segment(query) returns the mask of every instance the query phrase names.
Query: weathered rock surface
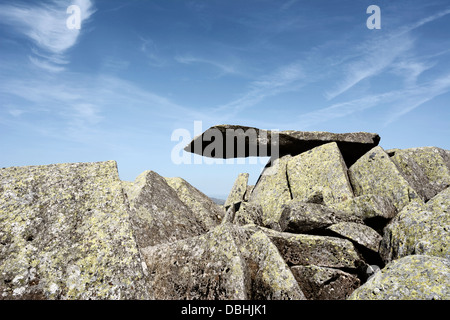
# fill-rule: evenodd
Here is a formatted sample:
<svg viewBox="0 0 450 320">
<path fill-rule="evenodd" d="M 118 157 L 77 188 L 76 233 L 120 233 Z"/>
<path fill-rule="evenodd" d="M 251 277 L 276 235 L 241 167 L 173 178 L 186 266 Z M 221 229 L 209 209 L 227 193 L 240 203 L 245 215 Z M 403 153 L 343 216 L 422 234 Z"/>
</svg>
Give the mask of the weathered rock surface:
<svg viewBox="0 0 450 320">
<path fill-rule="evenodd" d="M 168 185 L 174 189 L 178 197 L 192 212 L 205 230 L 210 230 L 218 225 L 221 221 L 225 213 L 225 211 L 204 194 L 182 178 L 165 178 Z"/>
<path fill-rule="evenodd" d="M 148 290 L 124 195 L 121 187 L 116 165 L 114 161 L 95 163 L 81 163 L 7 168 L 0 171 L 0 299 L 148 299 Z"/>
<path fill-rule="evenodd" d="M 379 218 L 388 220 L 393 218 L 396 215 L 397 211 L 392 202 L 389 198 L 379 195 L 367 194 L 343 201 L 342 202 L 334 203 L 329 205 L 330 208 L 354 215 L 359 218 L 365 221 L 366 223 L 372 219 L 377 219 Z"/>
<path fill-rule="evenodd" d="M 286 166 L 291 157 L 288 155 L 274 161 L 272 166 L 266 167 L 262 173 L 249 198 L 249 203 L 255 203 L 261 205 L 263 212 L 262 220 L 264 225 L 269 226 L 279 225 L 278 224 L 284 206 L 291 198 L 291 194 L 286 175 Z"/>
<path fill-rule="evenodd" d="M 287 176 L 293 199 L 304 201 L 309 198 L 318 191 L 322 191 L 324 204 L 330 204 L 339 202 L 353 198 L 353 192 L 347 174 L 347 168 L 337 144 L 333 142 L 318 147 L 298 155 L 289 160 L 287 166 Z"/>
<path fill-rule="evenodd" d="M 286 204 L 282 213 L 279 223 L 282 231 L 285 231 L 295 233 L 304 233 L 322 229 L 324 229 L 330 225 L 345 221 L 349 221 L 362 223 L 361 219 L 351 213 L 347 213 L 332 209 L 326 206 L 314 203 L 306 203 L 293 199 Z"/>
<path fill-rule="evenodd" d="M 224 205 L 225 209 L 226 209 L 232 205 L 244 201 L 244 197 L 247 191 L 247 189 L 249 174 L 247 173 L 241 173 L 237 178 L 230 192 Z"/>
<path fill-rule="evenodd" d="M 399 211 L 412 200 L 420 198 L 418 194 L 406 180 L 386 153 L 381 147 L 377 146 L 368 152 L 363 156 L 354 164 L 348 170 L 349 176 L 355 195 L 359 196 L 371 194 L 388 197 L 396 208 Z"/>
<path fill-rule="evenodd" d="M 378 272 L 367 282 L 353 292 L 349 299 L 354 300 L 450 300 L 450 263 L 448 259 L 424 255 L 410 255 L 394 261 Z"/>
<path fill-rule="evenodd" d="M 309 300 L 345 300 L 354 290 L 360 286 L 360 281 L 355 275 L 333 268 L 320 267 L 313 265 L 306 266 L 295 266 L 291 267 L 292 272 L 305 296 Z"/>
<path fill-rule="evenodd" d="M 450 185 L 450 154 L 448 151 L 434 147 L 423 147 L 421 148 L 414 148 L 401 150 L 399 149 L 390 150 L 389 154 L 392 160 L 409 183 L 425 201 L 427 201 L 446 188 Z"/>
<path fill-rule="evenodd" d="M 202 234 L 208 231 L 202 222 L 202 214 L 198 218 L 195 213 L 179 199 L 174 189 L 168 185 L 165 179 L 155 172 L 151 171 L 146 171 L 137 177 L 134 183 L 123 183 L 124 189 L 129 201 L 131 211 L 130 213 L 134 229 L 134 233 L 139 246 L 141 248 L 166 242 L 170 242 Z"/>
<path fill-rule="evenodd" d="M 437 256 L 450 259 L 450 188 L 447 188 L 430 200 L 426 205 L 420 202 L 414 202 L 404 208 L 385 228 L 380 250 L 382 257 L 386 262 L 413 254 L 424 254 Z"/>
<path fill-rule="evenodd" d="M 291 130 L 279 132 L 237 125 L 217 125 L 208 129 L 202 134 L 196 137 L 185 147 L 185 151 L 209 157 L 220 158 L 233 158 L 255 156 L 274 156 L 271 144 L 277 147 L 277 156 L 282 156 L 287 154 L 296 155 L 326 143 L 332 142 L 336 142 L 341 150 L 348 165 L 352 164 L 362 155 L 372 148 L 378 145 L 380 138 L 377 134 L 361 132 L 355 133 L 343 133 L 339 134 L 327 132 L 315 132 L 295 131 Z"/>
<path fill-rule="evenodd" d="M 348 222 L 342 222 L 329 226 L 327 229 L 339 234 L 339 235 L 357 243 L 375 252 L 378 252 L 380 244 L 382 238 L 376 231 L 369 227 L 365 225 L 360 223 Z"/>
<path fill-rule="evenodd" d="M 273 242 L 286 262 L 291 265 L 313 265 L 325 267 L 342 268 L 351 268 L 356 269 L 362 265 L 361 259 L 354 246 L 349 240 L 333 237 L 302 234 L 295 234 L 283 232 L 279 232 L 271 229 L 261 228 Z"/>
<path fill-rule="evenodd" d="M 179 241 L 146 248 L 142 250 L 148 269 L 153 299 L 239 299 L 304 299 L 304 296 L 290 270 L 280 256 L 277 250 L 264 233 L 260 231 L 240 228 L 229 223 L 224 223 L 206 234 Z"/>
<path fill-rule="evenodd" d="M 240 225 L 253 224 L 261 226 L 263 225 L 262 219 L 263 213 L 261 205 L 253 203 L 243 202 L 239 205 L 239 209 L 236 213 L 234 219 L 234 223 Z"/>
</svg>

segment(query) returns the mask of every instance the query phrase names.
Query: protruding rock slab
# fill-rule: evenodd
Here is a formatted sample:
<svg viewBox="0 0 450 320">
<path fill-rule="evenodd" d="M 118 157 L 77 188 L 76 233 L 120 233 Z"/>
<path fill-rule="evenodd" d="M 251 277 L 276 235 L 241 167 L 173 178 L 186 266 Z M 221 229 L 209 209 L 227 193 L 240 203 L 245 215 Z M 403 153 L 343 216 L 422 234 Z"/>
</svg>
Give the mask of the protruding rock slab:
<svg viewBox="0 0 450 320">
<path fill-rule="evenodd" d="M 330 204 L 340 202 L 353 198 L 353 192 L 347 174 L 347 168 L 337 144 L 333 142 L 318 147 L 298 155 L 289 160 L 287 167 L 287 173 L 289 184 L 293 199 L 304 201 L 317 191 L 322 191 L 324 204 Z"/>
<path fill-rule="evenodd" d="M 392 160 L 409 183 L 425 201 L 430 199 L 450 185 L 450 153 L 446 150 L 434 147 L 421 147 L 401 150 L 397 149 L 391 150 L 389 154 Z"/>
<path fill-rule="evenodd" d="M 389 198 L 398 211 L 399 211 L 412 200 L 420 198 L 417 193 L 405 179 L 391 160 L 385 151 L 381 147 L 377 146 L 368 152 L 349 168 L 349 176 L 355 195 L 359 196 L 371 194 L 377 195 Z"/>
<path fill-rule="evenodd" d="M 336 268 L 357 268 L 362 266 L 362 262 L 354 246 L 349 240 L 333 237 L 302 234 L 295 234 L 275 231 L 270 229 L 261 228 L 268 236 L 276 246 L 287 263 L 293 265 L 312 265 Z"/>
<path fill-rule="evenodd" d="M 146 171 L 137 177 L 134 183 L 123 183 L 124 189 L 129 201 L 131 212 L 130 214 L 132 219 L 136 238 L 140 248 L 178 240 L 203 234 L 208 231 L 202 222 L 191 209 L 182 202 L 173 188 L 168 185 L 165 179 L 155 172 L 151 171 Z"/>
<path fill-rule="evenodd" d="M 291 200 L 291 195 L 286 175 L 286 167 L 288 162 L 292 157 L 288 155 L 274 161 L 272 165 L 265 168 L 253 190 L 249 199 L 249 203 L 261 204 L 263 212 L 263 224 L 267 226 L 273 226 L 278 224 L 284 205 Z"/>
<path fill-rule="evenodd" d="M 308 266 L 293 266 L 291 269 L 303 292 L 308 300 L 345 300 L 354 290 L 360 286 L 360 281 L 357 276 L 340 270 L 338 269 L 314 266 L 313 264 Z"/>
<path fill-rule="evenodd" d="M 392 202 L 389 198 L 377 195 L 369 194 L 360 196 L 340 202 L 329 205 L 330 208 L 344 212 L 348 214 L 351 214 L 365 221 L 366 222 L 372 219 L 382 218 L 383 219 L 392 219 L 396 215 L 397 211 Z"/>
<path fill-rule="evenodd" d="M 448 259 L 423 255 L 410 255 L 394 261 L 378 272 L 363 285 L 354 291 L 348 299 L 355 300 L 450 300 L 450 263 Z"/>
<path fill-rule="evenodd" d="M 239 174 L 231 190 L 224 205 L 225 209 L 226 209 L 232 205 L 244 201 L 244 197 L 247 191 L 247 189 L 249 174 L 247 173 L 242 173 L 240 174 Z"/>
<path fill-rule="evenodd" d="M 210 198 L 183 179 L 181 178 L 165 178 L 165 179 L 169 186 L 173 188 L 181 201 L 190 209 L 195 216 L 197 221 L 199 221 L 202 225 L 203 229 L 210 230 L 217 226 L 221 221 L 225 213 L 225 211 L 220 206 L 213 202 Z"/>
<path fill-rule="evenodd" d="M 384 261 L 388 262 L 392 260 L 412 254 L 424 254 L 437 256 L 450 259 L 450 188 L 447 188 L 433 198 L 425 205 L 422 203 L 412 203 L 404 208 L 384 229 L 384 234 L 380 249 L 381 255 Z"/>
<path fill-rule="evenodd" d="M 287 154 L 296 155 L 326 143 L 332 142 L 336 142 L 341 150 L 347 165 L 353 164 L 357 159 L 379 143 L 380 139 L 379 135 L 365 132 L 349 133 L 311 132 L 289 130 L 280 132 L 236 125 L 217 125 L 208 129 L 202 134 L 196 137 L 185 147 L 185 151 L 209 157 L 220 158 L 234 158 L 254 156 L 274 156 L 273 150 L 271 144 L 278 150 L 276 156 L 282 156 Z M 212 149 L 216 149 L 214 153 Z"/>
<path fill-rule="evenodd" d="M 351 222 L 342 222 L 329 226 L 327 229 L 332 231 L 369 249 L 375 252 L 378 252 L 380 244 L 382 238 L 376 231 L 369 227 L 363 224 Z"/>
<path fill-rule="evenodd" d="M 293 199 L 286 204 L 281 216 L 279 223 L 282 231 L 285 231 L 295 233 L 304 233 L 322 229 L 339 222 L 348 221 L 363 223 L 361 219 L 351 213 L 342 212 L 316 203 L 306 203 Z"/>
<path fill-rule="evenodd" d="M 134 238 L 128 209 L 119 178 L 116 161 L 94 163 L 80 163 L 8 168 L 0 170 L 0 299 L 148 299 L 147 287 L 138 249 Z"/>
<path fill-rule="evenodd" d="M 305 299 L 303 294 L 290 270 L 266 235 L 260 231 L 253 232 L 251 228 L 244 229 L 229 223 L 224 223 L 204 235 L 174 242 L 146 248 L 142 250 L 148 269 L 153 299 L 192 299 L 221 300 L 230 299 L 234 300 L 251 299 Z"/>
</svg>

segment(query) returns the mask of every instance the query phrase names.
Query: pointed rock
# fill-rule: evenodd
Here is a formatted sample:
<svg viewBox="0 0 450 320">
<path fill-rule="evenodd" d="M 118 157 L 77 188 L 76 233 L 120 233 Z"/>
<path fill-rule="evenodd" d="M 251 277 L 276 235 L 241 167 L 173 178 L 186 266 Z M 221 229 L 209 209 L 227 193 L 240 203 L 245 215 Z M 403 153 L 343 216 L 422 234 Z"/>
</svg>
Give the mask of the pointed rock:
<svg viewBox="0 0 450 320">
<path fill-rule="evenodd" d="M 249 175 L 248 173 L 243 173 L 239 174 L 232 188 L 224 205 L 225 209 L 228 209 L 230 206 L 240 202 L 244 201 L 244 197 L 247 191 L 247 187 Z"/>
<path fill-rule="evenodd" d="M 0 169 L 0 299 L 36 299 L 57 300 L 78 299 L 82 300 L 97 299 L 113 300 L 118 299 L 148 299 L 145 270 L 141 264 L 138 246 L 134 237 L 128 208 L 121 186 L 115 160 L 106 162 L 59 164 L 41 166 L 19 167 Z"/>
<path fill-rule="evenodd" d="M 354 291 L 349 298 L 351 300 L 450 300 L 450 263 L 448 259 L 423 255 L 410 255 L 394 261 L 385 266 L 380 272 L 378 272 L 363 285 Z"/>
<path fill-rule="evenodd" d="M 368 152 L 349 168 L 349 176 L 355 195 L 359 196 L 371 194 L 377 195 L 389 198 L 398 211 L 399 211 L 412 200 L 420 198 L 417 193 L 405 179 L 386 153 L 381 147 L 377 146 Z"/>
<path fill-rule="evenodd" d="M 362 223 L 362 220 L 350 213 L 341 212 L 337 210 L 331 209 L 323 205 L 312 203 L 306 203 L 293 199 L 286 204 L 280 219 L 279 223 L 282 231 L 297 233 L 304 233 L 316 230 L 324 229 L 333 224 L 344 221 L 350 221 Z"/>
<path fill-rule="evenodd" d="M 386 262 L 412 254 L 424 254 L 442 257 L 450 259 L 450 188 L 447 188 L 430 200 L 426 205 L 417 201 L 405 207 L 386 227 L 380 248 L 380 252 L 383 259 Z"/>
<path fill-rule="evenodd" d="M 357 276 L 340 270 L 338 269 L 314 266 L 313 264 L 308 266 L 295 266 L 291 267 L 292 272 L 299 284 L 301 289 L 308 300 L 345 300 L 354 290 L 360 286 L 360 281 Z"/>
<path fill-rule="evenodd" d="M 436 147 L 423 147 L 400 150 L 398 149 L 390 150 L 389 154 L 392 160 L 409 183 L 425 201 L 427 201 L 446 188 L 450 185 L 450 152 Z"/>
<path fill-rule="evenodd" d="M 136 240 L 141 248 L 167 242 L 174 241 L 202 234 L 206 232 L 204 225 L 196 216 L 189 207 L 182 202 L 173 188 L 168 185 L 165 179 L 155 172 L 151 171 L 146 171 L 137 177 L 134 183 L 124 183 L 123 185 L 130 205 L 131 213 L 130 213 L 134 228 Z"/>
<path fill-rule="evenodd" d="M 376 231 L 369 227 L 363 224 L 351 222 L 342 222 L 329 226 L 327 229 L 339 234 L 339 235 L 357 243 L 375 252 L 378 252 L 380 244 L 382 238 Z"/>
<path fill-rule="evenodd" d="M 190 209 L 205 230 L 210 230 L 220 224 L 225 212 L 221 207 L 215 203 L 206 195 L 181 178 L 165 178 L 165 179 L 169 186 L 173 188 L 181 201 Z"/>
<path fill-rule="evenodd" d="M 322 190 L 324 203 L 329 204 L 340 202 L 353 198 L 353 192 L 347 174 L 347 168 L 340 151 L 336 143 L 332 142 L 318 147 L 298 155 L 289 160 L 287 167 L 287 175 L 293 199 L 297 199 L 303 201 L 319 190 Z"/>
</svg>

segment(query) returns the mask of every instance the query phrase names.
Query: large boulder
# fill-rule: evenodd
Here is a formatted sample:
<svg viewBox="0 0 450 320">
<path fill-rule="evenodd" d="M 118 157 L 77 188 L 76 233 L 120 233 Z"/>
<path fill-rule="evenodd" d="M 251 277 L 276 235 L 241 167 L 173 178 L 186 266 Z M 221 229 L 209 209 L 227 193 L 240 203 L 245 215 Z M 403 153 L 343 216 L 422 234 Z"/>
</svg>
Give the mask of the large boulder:
<svg viewBox="0 0 450 320">
<path fill-rule="evenodd" d="M 272 166 L 266 166 L 252 192 L 249 199 L 249 203 L 253 203 L 261 205 L 263 213 L 262 221 L 264 225 L 279 228 L 278 224 L 285 204 L 292 199 L 286 175 L 286 167 L 288 162 L 291 158 L 291 156 L 287 155 L 273 161 Z"/>
<path fill-rule="evenodd" d="M 389 198 L 383 196 L 371 194 L 366 194 L 349 199 L 341 202 L 331 204 L 328 206 L 332 209 L 337 210 L 353 215 L 361 219 L 367 223 L 373 220 L 384 220 L 384 221 L 392 219 L 397 213 L 397 211 L 392 202 Z"/>
<path fill-rule="evenodd" d="M 286 203 L 281 216 L 279 223 L 282 231 L 297 233 L 316 232 L 339 222 L 349 221 L 362 223 L 362 220 L 353 214 L 339 211 L 320 204 L 312 203 L 307 203 L 293 199 Z"/>
<path fill-rule="evenodd" d="M 323 193 L 323 200 L 326 205 L 347 200 L 353 198 L 353 192 L 347 174 L 347 168 L 337 144 L 333 142 L 318 147 L 298 155 L 289 160 L 287 166 L 287 172 L 288 180 L 293 199 L 304 201 L 319 190 Z"/>
<path fill-rule="evenodd" d="M 352 243 L 348 240 L 335 237 L 303 234 L 295 234 L 284 232 L 280 232 L 265 228 L 261 228 L 276 246 L 286 262 L 290 265 L 313 265 L 325 267 L 353 269 L 358 269 L 364 265 L 363 261 Z"/>
<path fill-rule="evenodd" d="M 333 224 L 326 229 L 332 231 L 340 236 L 350 240 L 368 249 L 378 253 L 380 245 L 382 238 L 377 232 L 368 226 L 359 223 L 349 222 L 339 222 L 341 223 Z"/>
<path fill-rule="evenodd" d="M 183 179 L 178 177 L 173 178 L 165 178 L 168 185 L 174 189 L 178 197 L 192 212 L 205 230 L 210 230 L 217 226 L 221 221 L 225 213 L 225 211 L 210 198 Z"/>
<path fill-rule="evenodd" d="M 151 299 L 199 299 L 216 300 L 269 299 L 304 299 L 304 295 L 300 289 L 292 273 L 274 246 L 263 232 L 253 228 L 242 228 L 228 223 L 224 223 L 209 232 L 203 235 L 171 243 L 167 243 L 142 249 L 143 255 L 147 264 L 152 292 Z"/>
<path fill-rule="evenodd" d="M 388 224 L 384 230 L 384 234 L 380 249 L 381 257 L 387 262 L 402 257 L 413 254 L 424 254 L 437 256 L 450 259 L 450 188 L 447 188 L 430 200 L 425 205 L 421 202 L 414 202 L 407 206 Z"/>
<path fill-rule="evenodd" d="M 450 186 L 450 152 L 436 147 L 421 147 L 401 150 L 397 149 L 390 150 L 389 154 L 392 160 L 409 183 L 426 202 L 444 189 Z"/>
<path fill-rule="evenodd" d="M 247 173 L 243 173 L 239 174 L 231 190 L 224 205 L 225 209 L 228 209 L 230 206 L 243 201 L 247 191 L 248 182 L 249 174 Z"/>
<path fill-rule="evenodd" d="M 394 206 L 399 211 L 412 200 L 420 198 L 417 193 L 399 171 L 397 167 L 391 160 L 385 151 L 381 147 L 377 146 L 368 152 L 352 165 L 348 170 L 349 176 L 355 195 L 359 196 L 371 194 L 389 198 Z"/>
<path fill-rule="evenodd" d="M 363 285 L 353 292 L 349 299 L 354 300 L 450 300 L 450 263 L 448 259 L 423 255 L 410 255 L 394 261 L 385 266 L 382 270 L 378 272 Z"/>
<path fill-rule="evenodd" d="M 116 164 L 113 160 L 108 162 L 63 164 L 0 169 L 0 299 L 148 299 L 148 290 L 137 244 L 133 235 L 133 230 L 126 200 L 121 186 Z"/>
<path fill-rule="evenodd" d="M 202 234 L 207 232 L 207 228 L 202 219 L 201 213 L 196 214 L 184 203 L 179 198 L 175 190 L 169 186 L 165 179 L 155 172 L 151 171 L 145 171 L 135 179 L 134 183 L 124 181 L 123 186 L 128 199 L 131 211 L 130 213 L 133 224 L 136 240 L 140 248 L 142 248 L 166 242 L 170 242 Z"/>
<path fill-rule="evenodd" d="M 200 135 L 195 137 L 184 149 L 186 151 L 209 157 L 218 158 L 234 158 L 256 156 L 282 156 L 287 154 L 296 155 L 309 150 L 326 143 L 332 142 L 336 142 L 341 150 L 348 166 L 354 163 L 359 157 L 378 144 L 380 140 L 380 135 L 366 132 L 348 133 L 312 132 L 287 130 L 289 131 L 273 131 L 244 126 L 234 125 L 217 125 L 208 129 Z"/>
</svg>

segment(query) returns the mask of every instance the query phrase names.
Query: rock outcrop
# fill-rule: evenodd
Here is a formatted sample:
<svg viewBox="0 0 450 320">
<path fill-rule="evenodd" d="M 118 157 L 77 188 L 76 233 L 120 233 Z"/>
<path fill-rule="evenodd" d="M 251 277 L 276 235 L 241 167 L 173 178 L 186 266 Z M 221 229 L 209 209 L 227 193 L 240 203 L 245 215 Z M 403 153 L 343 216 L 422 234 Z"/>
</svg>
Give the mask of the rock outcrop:
<svg viewBox="0 0 450 320">
<path fill-rule="evenodd" d="M 80 163 L 0 169 L 0 299 L 206 299 L 261 300 L 348 299 L 449 299 L 450 181 L 450 151 L 434 147 L 384 150 L 379 144 L 379 135 L 366 133 L 335 134 L 323 132 L 282 131 L 275 132 L 246 127 L 225 125 L 213 127 L 194 139 L 186 150 L 212 157 L 266 156 L 273 146 L 278 148 L 254 186 L 248 186 L 248 173 L 239 174 L 224 206 L 220 206 L 182 178 L 165 178 L 152 171 L 143 172 L 134 182 L 120 182 L 116 162 Z M 242 144 L 235 146 L 225 143 L 229 136 Z"/>
</svg>

